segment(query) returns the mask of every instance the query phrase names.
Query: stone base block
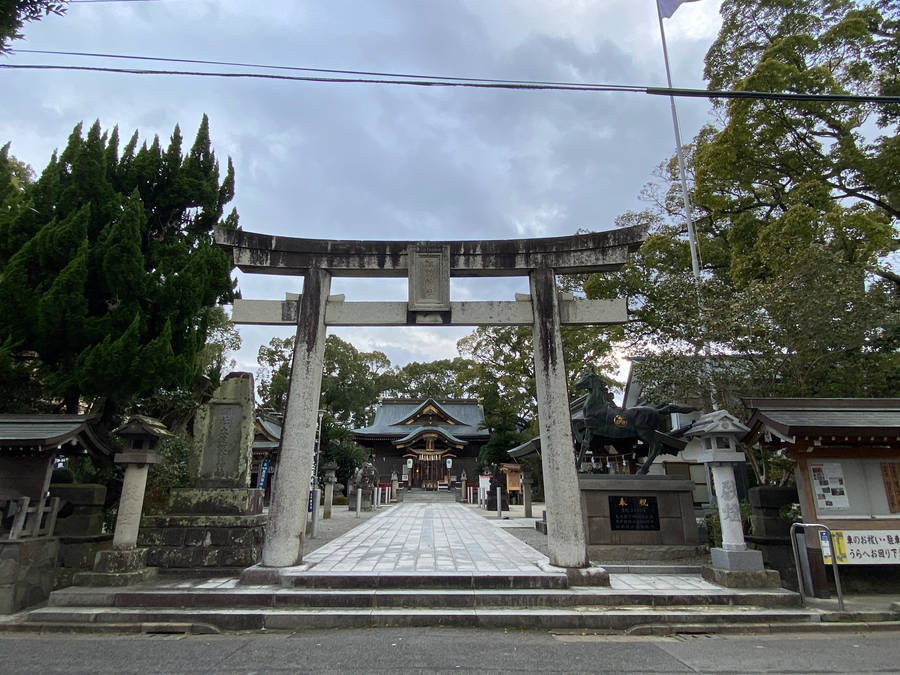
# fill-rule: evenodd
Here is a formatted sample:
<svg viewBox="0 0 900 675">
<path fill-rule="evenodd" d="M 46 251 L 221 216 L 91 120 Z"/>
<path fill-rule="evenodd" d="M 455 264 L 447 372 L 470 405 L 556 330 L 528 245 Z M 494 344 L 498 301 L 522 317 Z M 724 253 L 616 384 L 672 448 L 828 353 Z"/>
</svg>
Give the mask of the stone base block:
<svg viewBox="0 0 900 675">
<path fill-rule="evenodd" d="M 593 566 L 585 568 L 566 568 L 567 582 L 569 587 L 578 586 L 610 586 L 609 573 L 602 567 Z"/>
<path fill-rule="evenodd" d="M 53 587 L 55 565 L 59 547 L 59 540 L 55 537 L 42 537 L 0 542 L 0 614 L 9 614 L 46 600 Z"/>
<path fill-rule="evenodd" d="M 136 548 L 134 549 L 114 549 L 97 552 L 94 563 L 94 572 L 105 573 L 113 573 L 130 572 L 142 569 L 147 566 L 147 559 L 148 549 L 144 548 Z"/>
<path fill-rule="evenodd" d="M 262 514 L 264 490 L 244 488 L 179 488 L 171 490 L 167 510 L 168 514 L 209 515 L 255 515 Z"/>
<path fill-rule="evenodd" d="M 763 557 L 761 552 L 757 550 L 749 549 L 742 551 L 730 551 L 720 548 L 713 548 L 710 550 L 712 566 L 716 568 L 733 571 L 759 571 L 764 569 Z"/>
<path fill-rule="evenodd" d="M 194 515 L 178 515 L 174 516 L 151 516 L 143 518 L 137 544 L 148 548 L 148 564 L 170 570 L 180 569 L 221 568 L 236 571 L 253 565 L 260 560 L 265 532 L 265 515 Z"/>
<path fill-rule="evenodd" d="M 158 569 L 154 567 L 145 567 L 140 569 L 120 572 L 81 572 L 74 575 L 73 583 L 77 586 L 102 587 L 119 587 L 132 585 L 155 579 L 158 573 Z"/>
<path fill-rule="evenodd" d="M 260 564 L 256 564 L 242 571 L 239 578 L 240 585 L 281 585 L 281 573 L 286 568 L 271 567 L 267 567 Z"/>
<path fill-rule="evenodd" d="M 705 580 L 730 588 L 776 588 L 781 586 L 780 574 L 774 570 L 732 570 L 722 569 L 706 565 L 702 570 L 702 575 Z"/>
<path fill-rule="evenodd" d="M 709 560 L 706 546 L 685 545 L 681 546 L 675 545 L 588 545 L 588 551 L 590 559 L 601 564 L 607 563 L 638 562 L 654 562 L 705 563 Z"/>
</svg>

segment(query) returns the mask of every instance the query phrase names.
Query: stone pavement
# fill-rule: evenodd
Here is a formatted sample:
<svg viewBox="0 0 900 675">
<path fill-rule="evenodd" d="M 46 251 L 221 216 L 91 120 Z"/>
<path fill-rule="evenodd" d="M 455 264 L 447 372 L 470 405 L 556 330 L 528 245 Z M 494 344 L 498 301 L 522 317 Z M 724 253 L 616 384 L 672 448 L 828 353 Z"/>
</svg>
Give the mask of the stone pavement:
<svg viewBox="0 0 900 675">
<path fill-rule="evenodd" d="M 387 509 L 356 528 L 304 557 L 304 561 L 318 571 L 349 571 L 374 573 L 399 572 L 508 572 L 515 573 L 536 571 L 545 556 L 507 533 L 494 527 L 488 522 L 462 505 L 454 503 L 403 503 Z"/>
</svg>

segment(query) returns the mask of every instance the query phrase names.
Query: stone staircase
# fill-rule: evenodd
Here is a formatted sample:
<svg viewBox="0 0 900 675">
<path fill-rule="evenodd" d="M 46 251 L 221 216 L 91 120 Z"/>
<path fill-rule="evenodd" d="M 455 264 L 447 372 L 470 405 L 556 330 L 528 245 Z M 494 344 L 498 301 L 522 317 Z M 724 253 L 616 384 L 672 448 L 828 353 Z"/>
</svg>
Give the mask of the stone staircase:
<svg viewBox="0 0 900 675">
<path fill-rule="evenodd" d="M 274 586 L 242 586 L 234 579 L 161 583 L 125 588 L 67 588 L 52 593 L 48 606 L 32 610 L 24 618 L 22 629 L 79 631 L 212 632 L 250 630 L 297 630 L 332 627 L 449 626 L 504 628 L 574 629 L 601 632 L 714 632 L 736 627 L 752 630 L 814 629 L 829 613 L 800 607 L 798 595 L 784 590 L 624 590 L 607 587 L 547 588 L 358 588 L 359 578 L 342 581 L 334 578 L 332 588 L 293 588 Z"/>
<path fill-rule="evenodd" d="M 404 490 L 403 497 L 403 503 L 453 503 L 457 501 L 457 490 L 426 490 L 418 488 Z"/>
</svg>

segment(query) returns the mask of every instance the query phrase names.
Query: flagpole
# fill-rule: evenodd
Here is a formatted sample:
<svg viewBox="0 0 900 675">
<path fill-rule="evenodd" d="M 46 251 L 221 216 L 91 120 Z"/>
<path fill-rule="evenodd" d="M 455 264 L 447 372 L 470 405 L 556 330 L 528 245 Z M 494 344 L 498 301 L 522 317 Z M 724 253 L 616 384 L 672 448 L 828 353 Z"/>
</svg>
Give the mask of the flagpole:
<svg viewBox="0 0 900 675">
<path fill-rule="evenodd" d="M 676 151 L 679 169 L 693 274 L 696 288 L 699 321 L 704 331 L 706 327 L 706 320 L 700 290 L 701 277 L 698 252 L 694 228 L 692 208 L 688 187 L 681 137 L 676 108 L 675 97 L 670 95 L 670 105 L 676 143 Z M 714 410 L 718 409 L 716 402 L 716 389 L 712 374 L 711 352 L 708 340 L 705 335 L 702 342 L 703 356 L 703 369 L 709 389 L 711 406 Z M 658 0 L 654 0 L 656 5 L 668 87 L 672 89 L 672 81 L 662 14 Z"/>
<path fill-rule="evenodd" d="M 682 187 L 683 200 L 691 258 L 693 275 L 699 282 L 700 278 L 699 260 L 694 230 L 692 208 L 689 194 L 681 139 L 675 100 L 675 96 L 669 96 L 676 143 L 677 156 Z M 655 1 L 656 5 L 668 87 L 672 90 L 672 81 L 663 21 L 658 0 Z"/>
</svg>

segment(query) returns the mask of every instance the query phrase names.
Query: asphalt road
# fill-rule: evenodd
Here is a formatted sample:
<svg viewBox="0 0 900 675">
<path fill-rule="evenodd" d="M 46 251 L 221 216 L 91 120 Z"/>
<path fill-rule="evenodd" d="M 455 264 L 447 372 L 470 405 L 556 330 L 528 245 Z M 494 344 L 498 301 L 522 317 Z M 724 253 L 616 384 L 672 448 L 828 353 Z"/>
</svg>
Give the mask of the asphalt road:
<svg viewBox="0 0 900 675">
<path fill-rule="evenodd" d="M 140 673 L 337 673 L 514 673 L 518 672 L 575 673 L 895 673 L 900 670 L 900 632 L 849 634 L 730 636 L 683 636 L 660 638 L 549 633 L 542 631 L 496 631 L 440 628 L 375 629 L 306 631 L 302 633 L 250 634 L 211 636 L 154 635 L 108 636 L 0 634 L 0 672 L 9 674 Z"/>
</svg>

